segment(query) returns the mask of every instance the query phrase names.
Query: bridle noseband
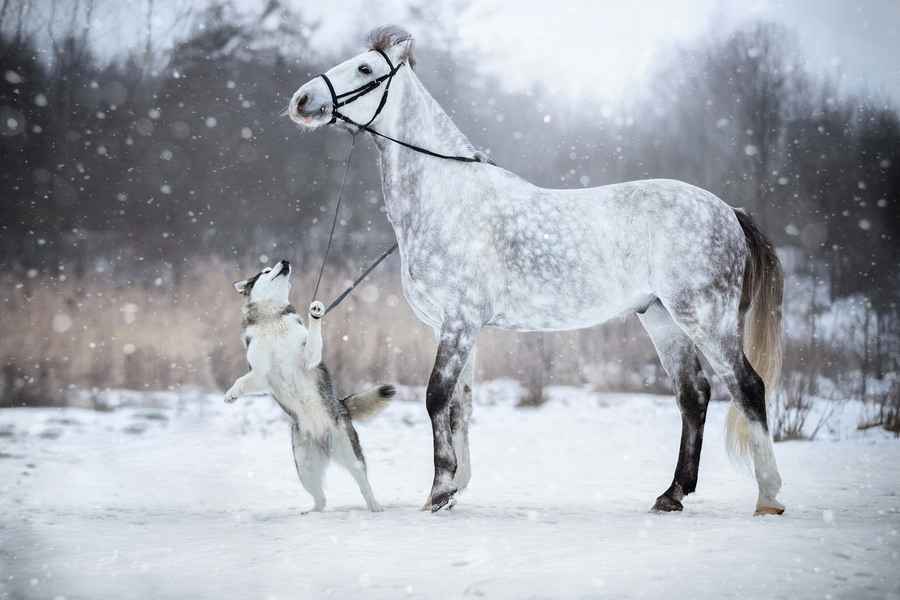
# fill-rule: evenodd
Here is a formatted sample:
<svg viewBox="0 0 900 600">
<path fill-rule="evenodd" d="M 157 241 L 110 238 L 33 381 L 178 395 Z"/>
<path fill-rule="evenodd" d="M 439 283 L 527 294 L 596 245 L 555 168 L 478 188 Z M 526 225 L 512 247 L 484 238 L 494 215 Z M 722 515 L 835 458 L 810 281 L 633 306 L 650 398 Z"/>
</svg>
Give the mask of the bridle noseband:
<svg viewBox="0 0 900 600">
<path fill-rule="evenodd" d="M 388 72 L 352 90 L 338 94 L 328 76 L 324 73 L 319 75 L 325 83 L 331 95 L 332 109 L 332 117 L 329 124 L 333 124 L 339 119 L 358 128 L 416 151 L 434 157 L 465 162 L 482 162 L 492 164 L 488 159 L 477 156 L 465 156 L 447 155 L 435 152 L 410 143 L 399 140 L 377 131 L 371 127 L 372 122 L 379 116 L 386 103 L 391 83 L 398 70 L 407 63 L 401 62 L 395 66 L 387 54 L 382 50 L 377 48 L 373 50 L 378 52 L 385 60 L 389 68 Z M 359 123 L 342 113 L 338 109 L 355 101 L 380 87 L 386 81 L 385 86 L 377 108 L 370 119 L 364 124 Z"/>
</svg>

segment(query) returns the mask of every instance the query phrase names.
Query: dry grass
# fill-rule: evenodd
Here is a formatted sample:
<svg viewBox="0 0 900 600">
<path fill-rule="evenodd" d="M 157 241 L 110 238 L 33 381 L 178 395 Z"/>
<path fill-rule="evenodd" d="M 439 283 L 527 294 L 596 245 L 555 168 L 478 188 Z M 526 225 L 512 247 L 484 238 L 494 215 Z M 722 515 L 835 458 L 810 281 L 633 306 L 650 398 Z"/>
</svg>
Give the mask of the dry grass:
<svg viewBox="0 0 900 600">
<path fill-rule="evenodd" d="M 239 332 L 241 298 L 232 290 L 231 281 L 248 272 L 220 259 L 193 260 L 194 266 L 176 289 L 148 281 L 134 281 L 96 272 L 79 279 L 37 276 L 32 279 L 0 274 L 3 308 L 0 318 L 0 360 L 4 366 L 0 380 L 0 405 L 65 404 L 70 388 L 172 389 L 183 385 L 211 389 L 225 389 L 246 367 Z M 660 380 L 654 351 L 636 321 L 632 319 L 589 330 L 549 335 L 486 331 L 478 344 L 478 378 L 512 377 L 529 382 L 540 371 L 543 383 L 590 383 L 606 389 L 640 388 Z M 414 318 L 403 297 L 396 274 L 382 269 L 329 316 L 326 322 L 326 359 L 341 387 L 377 381 L 422 385 L 428 378 L 435 350 L 432 332 Z M 310 299 L 312 274 L 298 276 L 291 298 L 302 314 Z M 351 276 L 328 273 L 319 297 L 331 299 L 348 284 Z M 633 375 L 642 369 L 626 368 L 641 365 L 645 376 Z"/>
</svg>

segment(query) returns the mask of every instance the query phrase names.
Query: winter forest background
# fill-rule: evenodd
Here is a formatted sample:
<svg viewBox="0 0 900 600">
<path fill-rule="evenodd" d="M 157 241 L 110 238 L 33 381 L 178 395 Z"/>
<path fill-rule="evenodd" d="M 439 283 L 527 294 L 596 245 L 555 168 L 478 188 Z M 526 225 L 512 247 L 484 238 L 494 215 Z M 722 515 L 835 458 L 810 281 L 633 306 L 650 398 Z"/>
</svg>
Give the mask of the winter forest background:
<svg viewBox="0 0 900 600">
<path fill-rule="evenodd" d="M 328 130 L 302 136 L 280 113 L 299 84 L 360 49 L 364 32 L 376 23 L 361 23 L 339 51 L 324 52 L 309 42 L 321 23 L 277 0 L 253 6 L 220 1 L 192 8 L 146 0 L 134 2 L 131 17 L 145 24 L 130 52 L 110 57 L 97 51 L 96 19 L 110 0 L 0 1 L 0 406 L 80 404 L 102 408 L 104 388 L 224 390 L 245 367 L 238 335 L 240 301 L 230 284 L 275 259 L 288 258 L 300 267 L 293 302 L 305 308 L 324 249 L 349 137 Z M 526 91 L 509 91 L 499 74 L 477 68 L 483 56 L 462 41 L 455 15 L 465 12 L 467 1 L 439 11 L 425 2 L 412 2 L 402 24 L 416 35 L 419 77 L 472 141 L 500 164 L 537 184 L 552 187 L 594 186 L 642 178 L 676 178 L 698 185 L 749 211 L 776 243 L 786 268 L 786 372 L 773 417 L 777 437 L 810 436 L 827 423 L 827 411 L 810 412 L 814 399 L 864 401 L 869 407 L 859 425 L 900 431 L 897 373 L 900 368 L 900 244 L 900 118 L 896 101 L 873 92 L 838 85 L 838 75 L 808 70 L 794 31 L 774 21 L 748 21 L 666 49 L 656 60 L 651 85 L 616 102 L 571 97 L 539 79 Z M 586 384 L 597 389 L 667 391 L 670 387 L 637 320 L 631 317 L 590 330 L 549 334 L 487 333 L 479 348 L 478 378 L 512 377 L 523 385 L 522 404 L 539 404 L 549 383 Z M 417 322 L 401 297 L 396 256 L 391 258 L 330 318 L 326 326 L 328 360 L 342 388 L 376 380 L 422 385 L 435 352 L 431 332 Z M 321 296 L 329 300 L 393 241 L 383 211 L 374 147 L 367 140 L 356 154 Z M 159 10 L 176 10 L 177 32 L 155 30 Z"/>
</svg>

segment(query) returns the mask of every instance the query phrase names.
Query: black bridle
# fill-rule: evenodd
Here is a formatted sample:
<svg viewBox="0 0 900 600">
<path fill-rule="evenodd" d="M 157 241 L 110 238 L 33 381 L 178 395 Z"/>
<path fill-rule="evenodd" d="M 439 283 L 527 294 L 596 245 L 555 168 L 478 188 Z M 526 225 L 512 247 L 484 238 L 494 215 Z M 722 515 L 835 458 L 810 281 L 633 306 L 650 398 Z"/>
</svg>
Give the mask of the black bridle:
<svg viewBox="0 0 900 600">
<path fill-rule="evenodd" d="M 355 89 L 338 94 L 328 76 L 323 73 L 319 75 L 325 83 L 331 95 L 332 107 L 332 117 L 329 124 L 333 124 L 339 119 L 360 129 L 421 153 L 438 158 L 467 162 L 489 162 L 488 160 L 475 156 L 469 156 L 447 155 L 432 151 L 410 143 L 399 140 L 378 131 L 371 127 L 372 122 L 379 116 L 385 106 L 392 81 L 399 69 L 407 63 L 401 62 L 395 66 L 387 54 L 379 49 L 375 49 L 385 60 L 389 68 L 387 73 L 378 77 Z M 355 121 L 337 110 L 355 101 L 378 88 L 386 82 L 377 108 L 370 119 L 364 124 Z"/>
</svg>

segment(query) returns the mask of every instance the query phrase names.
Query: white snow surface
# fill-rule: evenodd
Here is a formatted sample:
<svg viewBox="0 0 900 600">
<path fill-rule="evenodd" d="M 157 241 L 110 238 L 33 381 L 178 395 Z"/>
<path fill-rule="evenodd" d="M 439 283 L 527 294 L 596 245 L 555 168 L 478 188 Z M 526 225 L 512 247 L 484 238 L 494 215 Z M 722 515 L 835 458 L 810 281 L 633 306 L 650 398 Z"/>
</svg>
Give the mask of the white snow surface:
<svg viewBox="0 0 900 600">
<path fill-rule="evenodd" d="M 671 480 L 680 434 L 680 417 L 671 396 L 596 394 L 584 389 L 551 388 L 551 401 L 540 409 L 514 409 L 515 387 L 506 381 L 479 386 L 472 429 L 473 482 L 454 509 L 433 515 L 419 511 L 431 483 L 431 432 L 419 389 L 406 389 L 385 413 L 358 427 L 368 460 L 372 485 L 386 512 L 368 513 L 351 477 L 334 467 L 329 474 L 327 512 L 302 515 L 312 504 L 293 472 L 288 425 L 271 399 L 260 397 L 225 406 L 219 397 L 196 393 L 132 394 L 120 399 L 113 413 L 73 409 L 7 409 L 0 411 L 0 598 L 130 599 L 281 598 L 900 598 L 900 443 L 882 432 L 838 427 L 823 441 L 778 443 L 776 451 L 785 483 L 781 498 L 788 508 L 783 517 L 753 517 L 756 483 L 727 462 L 723 448 L 724 403 L 710 405 L 698 492 L 686 498 L 684 513 L 652 514 L 648 509 Z"/>
</svg>

